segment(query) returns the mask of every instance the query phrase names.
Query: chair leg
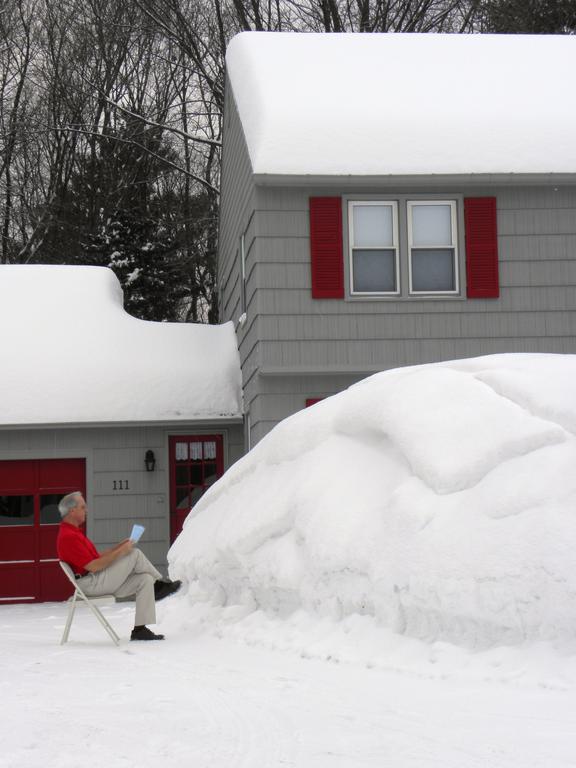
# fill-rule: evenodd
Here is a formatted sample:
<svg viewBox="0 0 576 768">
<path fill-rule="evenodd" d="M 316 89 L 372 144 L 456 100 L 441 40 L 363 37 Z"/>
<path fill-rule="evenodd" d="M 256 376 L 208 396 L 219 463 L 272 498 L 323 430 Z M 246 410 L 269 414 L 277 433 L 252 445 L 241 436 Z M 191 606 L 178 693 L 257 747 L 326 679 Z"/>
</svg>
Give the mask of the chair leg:
<svg viewBox="0 0 576 768">
<path fill-rule="evenodd" d="M 93 613 L 98 620 L 107 632 L 115 644 L 119 646 L 120 640 L 118 635 L 100 611 L 95 605 L 91 603 L 89 599 L 85 599 L 86 602 Z"/>
<path fill-rule="evenodd" d="M 65 644 L 68 639 L 73 618 L 75 612 L 77 592 L 75 592 L 73 596 L 71 601 L 67 619 L 64 631 L 61 641 L 61 645 Z"/>
</svg>

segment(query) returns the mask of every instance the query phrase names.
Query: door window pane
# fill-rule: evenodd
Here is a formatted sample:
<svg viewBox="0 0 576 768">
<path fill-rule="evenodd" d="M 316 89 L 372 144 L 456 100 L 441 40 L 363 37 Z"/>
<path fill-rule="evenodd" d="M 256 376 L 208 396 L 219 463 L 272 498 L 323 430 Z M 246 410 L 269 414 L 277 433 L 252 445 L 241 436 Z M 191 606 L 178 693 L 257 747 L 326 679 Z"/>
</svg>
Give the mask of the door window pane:
<svg viewBox="0 0 576 768">
<path fill-rule="evenodd" d="M 195 461 L 202 460 L 203 456 L 202 446 L 202 442 L 190 442 L 190 459 Z"/>
<path fill-rule="evenodd" d="M 395 250 L 353 250 L 353 292 L 396 292 L 396 275 Z"/>
<path fill-rule="evenodd" d="M 184 442 L 177 442 L 175 448 L 175 457 L 177 461 L 188 461 L 188 444 Z"/>
<path fill-rule="evenodd" d="M 206 463 L 204 469 L 204 485 L 210 485 L 216 481 L 217 477 L 217 465 L 214 463 Z"/>
<path fill-rule="evenodd" d="M 32 495 L 0 495 L 0 526 L 21 525 L 33 525 L 34 521 L 34 507 Z"/>
<path fill-rule="evenodd" d="M 189 467 L 186 465 L 176 466 L 176 485 L 185 485 L 189 483 Z"/>
<path fill-rule="evenodd" d="M 209 459 L 216 459 L 216 445 L 215 441 L 208 441 L 204 443 L 204 459 L 208 460 Z"/>
<path fill-rule="evenodd" d="M 412 291 L 456 291 L 454 249 L 412 249 Z"/>
<path fill-rule="evenodd" d="M 189 498 L 188 487 L 184 488 L 176 488 L 176 507 L 179 509 L 186 509 L 189 505 Z"/>
<path fill-rule="evenodd" d="M 203 481 L 202 465 L 200 464 L 190 466 L 190 485 L 201 485 Z"/>
<path fill-rule="evenodd" d="M 197 487 L 192 490 L 190 496 L 190 506 L 193 507 L 200 499 L 203 495 L 206 490 L 202 487 Z"/>
<path fill-rule="evenodd" d="M 62 497 L 62 494 L 48 494 L 40 496 L 40 524 L 59 524 L 62 519 L 58 509 L 58 504 Z"/>
<path fill-rule="evenodd" d="M 353 217 L 354 247 L 394 247 L 393 210 L 390 205 L 364 205 L 354 204 L 353 209 Z"/>
<path fill-rule="evenodd" d="M 452 234 L 451 211 L 451 205 L 419 205 L 412 205 L 412 245 L 417 246 L 447 246 L 453 244 Z"/>
</svg>

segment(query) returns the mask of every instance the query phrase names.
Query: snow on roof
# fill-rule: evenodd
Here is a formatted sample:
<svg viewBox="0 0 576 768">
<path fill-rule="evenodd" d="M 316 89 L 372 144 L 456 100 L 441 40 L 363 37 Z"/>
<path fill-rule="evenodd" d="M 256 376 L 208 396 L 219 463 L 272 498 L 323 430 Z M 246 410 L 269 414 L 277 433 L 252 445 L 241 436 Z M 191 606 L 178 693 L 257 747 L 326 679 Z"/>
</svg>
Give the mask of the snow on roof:
<svg viewBox="0 0 576 768">
<path fill-rule="evenodd" d="M 572 95 L 572 80 L 576 65 L 576 36 L 402 34 L 248 33 L 237 34 L 227 49 L 227 68 L 255 174 L 323 174 L 382 175 L 576 173 L 576 103 Z"/>
<path fill-rule="evenodd" d="M 0 377 L 0 425 L 74 423 L 185 421 L 217 417 L 238 417 L 242 412 L 240 366 L 235 334 L 231 322 L 220 326 L 140 321 L 124 312 L 122 290 L 114 273 L 107 268 L 39 265 L 27 266 L 0 266 L 0 312 L 2 373 Z"/>
<path fill-rule="evenodd" d="M 359 614 L 402 634 L 431 641 L 442 639 L 473 648 L 540 640 L 573 642 L 576 586 L 576 387 L 576 355 L 509 354 L 390 370 L 373 376 L 282 421 L 210 489 L 191 512 L 169 554 L 172 574 L 193 583 L 188 598 L 182 597 L 180 611 L 210 598 L 245 613 L 258 609 L 275 618 L 303 611 L 312 620 L 328 616 L 338 621 Z"/>
</svg>

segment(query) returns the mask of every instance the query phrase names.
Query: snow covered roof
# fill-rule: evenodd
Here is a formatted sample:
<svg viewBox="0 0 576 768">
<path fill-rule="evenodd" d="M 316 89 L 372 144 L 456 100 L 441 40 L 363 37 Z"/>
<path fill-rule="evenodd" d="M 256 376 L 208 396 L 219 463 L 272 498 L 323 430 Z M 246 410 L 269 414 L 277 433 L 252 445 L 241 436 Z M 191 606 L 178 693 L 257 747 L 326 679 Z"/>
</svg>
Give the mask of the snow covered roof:
<svg viewBox="0 0 576 768">
<path fill-rule="evenodd" d="M 576 172 L 576 101 L 571 97 L 573 72 L 576 68 L 576 36 L 503 35 L 241 33 L 232 40 L 227 51 L 227 68 L 255 174 L 329 175 L 528 174 Z"/>
<path fill-rule="evenodd" d="M 149 322 L 136 319 L 124 312 L 122 290 L 114 273 L 107 268 L 38 265 L 26 266 L 0 266 L 0 312 L 2 373 L 0 377 L 0 425 L 176 421 L 239 416 L 242 412 L 240 366 L 235 334 L 231 322 L 220 326 Z"/>
</svg>

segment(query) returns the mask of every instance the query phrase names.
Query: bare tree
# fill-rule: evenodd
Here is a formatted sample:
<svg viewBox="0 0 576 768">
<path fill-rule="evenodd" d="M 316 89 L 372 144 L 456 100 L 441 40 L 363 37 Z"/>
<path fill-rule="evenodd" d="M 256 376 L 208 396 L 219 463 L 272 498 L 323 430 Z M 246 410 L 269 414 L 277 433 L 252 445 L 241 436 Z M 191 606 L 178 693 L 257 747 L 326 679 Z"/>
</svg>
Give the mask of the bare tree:
<svg viewBox="0 0 576 768">
<path fill-rule="evenodd" d="M 148 253 L 162 254 L 169 280 L 172 274 L 188 288 L 180 309 L 185 320 L 216 320 L 214 294 L 226 46 L 233 35 L 242 30 L 275 30 L 301 32 L 458 32 L 475 30 L 490 0 L 125 0 L 6 0 L 0 12 L 0 28 L 4 45 L 0 52 L 0 217 L 2 261 L 82 261 L 114 259 L 105 246 L 112 227 L 129 239 L 130 222 L 137 222 L 139 236 L 158 241 L 143 243 Z"/>
<path fill-rule="evenodd" d="M 15 162 L 21 146 L 26 138 L 27 107 L 28 75 L 35 52 L 33 21 L 35 6 L 20 0 L 12 0 L 4 5 L 0 14 L 0 34 L 4 44 L 0 52 L 0 191 L 2 201 L 1 246 L 0 262 L 6 263 L 12 259 L 11 239 L 15 204 Z"/>
</svg>

